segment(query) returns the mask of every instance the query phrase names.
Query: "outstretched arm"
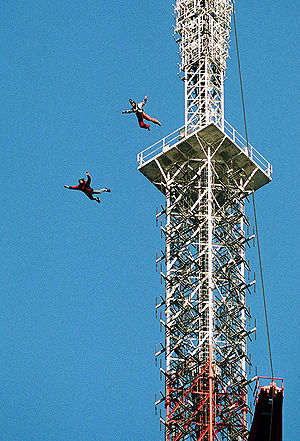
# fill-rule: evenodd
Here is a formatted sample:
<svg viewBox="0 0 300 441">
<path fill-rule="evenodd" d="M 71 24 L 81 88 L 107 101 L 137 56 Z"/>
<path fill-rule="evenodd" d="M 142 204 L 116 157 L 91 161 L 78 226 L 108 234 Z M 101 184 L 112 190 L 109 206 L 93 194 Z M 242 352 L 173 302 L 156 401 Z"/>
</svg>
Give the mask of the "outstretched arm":
<svg viewBox="0 0 300 441">
<path fill-rule="evenodd" d="M 68 186 L 64 185 L 64 187 L 68 189 L 72 189 L 76 190 L 79 189 L 79 186 Z"/>
<path fill-rule="evenodd" d="M 146 103 L 148 98 L 147 94 L 144 98 L 143 102 L 141 103 L 141 107 L 143 107 Z"/>
<path fill-rule="evenodd" d="M 128 110 L 122 110 L 122 114 L 128 113 L 132 113 L 135 111 L 132 109 Z"/>
<path fill-rule="evenodd" d="M 91 178 L 88 171 L 86 171 L 87 180 L 85 184 L 88 186 L 89 186 L 91 182 Z"/>
</svg>

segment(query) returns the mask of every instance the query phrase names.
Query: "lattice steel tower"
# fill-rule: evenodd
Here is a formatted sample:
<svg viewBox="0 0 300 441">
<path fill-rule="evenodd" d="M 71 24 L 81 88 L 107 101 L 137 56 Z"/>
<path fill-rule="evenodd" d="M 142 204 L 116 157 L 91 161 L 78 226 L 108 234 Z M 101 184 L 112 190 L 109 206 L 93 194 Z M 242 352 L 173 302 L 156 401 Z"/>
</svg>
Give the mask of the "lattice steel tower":
<svg viewBox="0 0 300 441">
<path fill-rule="evenodd" d="M 223 93 L 224 89 L 224 75 L 226 68 L 226 61 L 228 54 L 228 45 L 232 5 L 232 0 L 177 0 L 175 9 L 176 21 L 176 34 L 181 56 L 181 74 L 185 84 L 185 125 L 190 129 L 197 127 L 204 127 L 214 120 L 218 126 L 223 127 L 224 113 Z"/>
<path fill-rule="evenodd" d="M 245 255 L 245 247 L 254 238 L 248 234 L 249 223 L 245 211 L 245 199 L 249 194 L 271 181 L 272 166 L 224 120 L 223 87 L 228 49 L 232 4 L 232 0 L 177 0 L 175 7 L 175 37 L 179 44 L 181 59 L 181 73 L 185 86 L 185 125 L 138 155 L 139 170 L 166 196 L 166 204 L 156 216 L 164 218 L 161 229 L 165 237 L 165 249 L 157 259 L 161 266 L 161 275 L 165 282 L 165 296 L 157 306 L 165 308 L 160 320 L 165 329 L 165 341 L 156 352 L 156 357 L 165 355 L 160 368 L 165 378 L 165 390 L 155 404 L 165 403 L 160 418 L 165 427 L 165 441 L 246 441 L 248 433 L 247 422 L 247 366 L 250 362 L 247 353 L 247 339 L 254 330 L 248 328 L 247 324 L 250 313 L 246 306 L 246 294 L 254 283 L 244 276 L 251 271 Z"/>
</svg>

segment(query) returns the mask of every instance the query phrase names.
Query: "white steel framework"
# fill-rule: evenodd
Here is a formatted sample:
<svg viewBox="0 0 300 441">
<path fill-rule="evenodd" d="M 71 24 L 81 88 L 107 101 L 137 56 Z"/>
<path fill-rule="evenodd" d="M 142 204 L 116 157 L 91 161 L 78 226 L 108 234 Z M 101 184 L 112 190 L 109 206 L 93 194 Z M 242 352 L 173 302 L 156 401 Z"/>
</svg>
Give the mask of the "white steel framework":
<svg viewBox="0 0 300 441">
<path fill-rule="evenodd" d="M 166 243 L 165 251 L 157 259 L 157 263 L 165 261 L 165 270 L 162 265 L 161 275 L 165 282 L 165 297 L 156 308 L 165 307 L 165 317 L 161 316 L 161 323 L 165 328 L 165 341 L 156 353 L 156 357 L 165 354 L 165 366 L 161 365 L 161 371 L 165 376 L 165 391 L 155 405 L 165 402 L 165 413 L 160 418 L 165 427 L 166 441 L 246 441 L 248 435 L 247 416 L 249 409 L 247 402 L 247 366 L 251 363 L 247 354 L 247 339 L 256 329 L 247 329 L 247 321 L 251 317 L 246 305 L 246 294 L 256 282 L 245 278 L 245 270 L 249 278 L 250 268 L 245 255 L 245 247 L 254 239 L 254 235 L 249 235 L 249 222 L 245 214 L 244 202 L 247 195 L 270 181 L 267 171 L 271 166 L 264 171 L 222 131 L 213 123 L 170 146 L 164 147 L 162 151 L 145 162 L 141 161 L 144 153 L 139 154 L 140 170 L 166 197 L 166 204 L 157 215 L 166 217 L 162 229 Z"/>
<path fill-rule="evenodd" d="M 176 23 L 175 35 L 180 47 L 182 79 L 185 83 L 185 125 L 138 155 L 139 169 L 166 197 L 166 203 L 156 217 L 163 216 L 162 231 L 165 237 L 165 249 L 157 259 L 161 266 L 161 276 L 165 283 L 165 296 L 156 308 L 165 307 L 160 320 L 165 329 L 165 341 L 156 352 L 156 358 L 163 354 L 166 361 L 159 368 L 165 377 L 165 390 L 156 401 L 156 406 L 164 402 L 165 411 L 160 413 L 160 421 L 165 427 L 165 441 L 246 441 L 248 436 L 247 417 L 249 410 L 247 399 L 247 366 L 251 363 L 247 354 L 247 340 L 255 330 L 246 326 L 251 314 L 246 305 L 246 294 L 256 282 L 247 280 L 244 272 L 251 273 L 244 250 L 255 237 L 248 234 L 249 223 L 245 214 L 245 197 L 271 181 L 272 165 L 224 120 L 224 82 L 233 0 L 177 0 L 174 7 Z"/>
<path fill-rule="evenodd" d="M 174 36 L 179 45 L 179 50 L 181 58 L 180 71 L 185 84 L 185 125 L 190 133 L 195 129 L 204 127 L 214 121 L 219 127 L 223 128 L 224 116 L 224 76 L 226 68 L 226 60 L 228 56 L 228 50 L 232 5 L 232 0 L 177 0 L 174 7 L 176 23 Z"/>
</svg>

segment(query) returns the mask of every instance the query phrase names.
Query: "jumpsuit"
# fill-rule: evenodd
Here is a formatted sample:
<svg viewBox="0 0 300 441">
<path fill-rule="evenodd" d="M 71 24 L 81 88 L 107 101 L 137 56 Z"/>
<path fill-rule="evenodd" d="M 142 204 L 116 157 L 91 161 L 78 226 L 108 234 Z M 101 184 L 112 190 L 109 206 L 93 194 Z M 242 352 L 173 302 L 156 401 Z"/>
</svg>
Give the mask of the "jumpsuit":
<svg viewBox="0 0 300 441">
<path fill-rule="evenodd" d="M 145 97 L 143 102 L 133 105 L 131 109 L 123 112 L 124 113 L 135 113 L 137 117 L 138 121 L 140 127 L 145 129 L 150 130 L 150 126 L 142 121 L 145 119 L 159 125 L 161 125 L 161 123 L 155 118 L 153 118 L 149 116 L 143 111 L 143 107 L 146 103 L 147 101 L 147 97 Z"/>
</svg>

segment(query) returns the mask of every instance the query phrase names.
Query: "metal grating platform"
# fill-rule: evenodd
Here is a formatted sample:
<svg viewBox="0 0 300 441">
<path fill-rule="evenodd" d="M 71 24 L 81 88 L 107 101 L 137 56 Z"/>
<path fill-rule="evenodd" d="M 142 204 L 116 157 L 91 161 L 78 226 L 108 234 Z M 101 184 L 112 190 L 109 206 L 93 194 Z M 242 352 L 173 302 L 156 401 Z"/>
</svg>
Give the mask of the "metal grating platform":
<svg viewBox="0 0 300 441">
<path fill-rule="evenodd" d="M 270 163 L 256 150 L 250 144 L 246 146 L 246 141 L 227 123 L 227 133 L 223 132 L 213 122 L 204 128 L 194 132 L 189 135 L 185 133 L 184 127 L 172 133 L 157 143 L 138 154 L 139 171 L 163 192 L 161 185 L 162 174 L 165 174 L 170 166 L 175 163 L 179 163 L 188 159 L 194 161 L 198 159 L 201 160 L 205 158 L 205 150 L 202 145 L 210 145 L 214 146 L 214 161 L 221 163 L 226 163 L 234 172 L 241 173 L 244 177 L 244 188 L 248 191 L 257 190 L 271 181 L 272 167 Z M 232 129 L 229 132 L 228 127 Z"/>
</svg>

